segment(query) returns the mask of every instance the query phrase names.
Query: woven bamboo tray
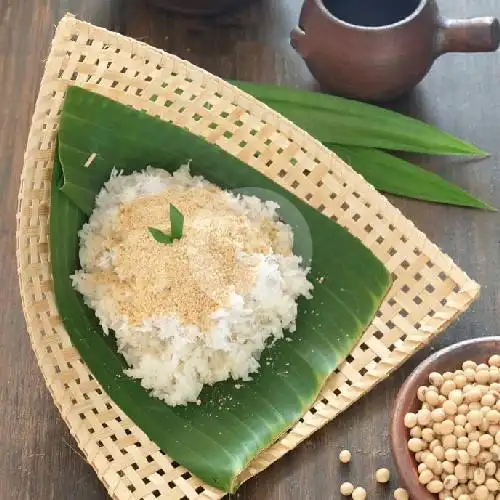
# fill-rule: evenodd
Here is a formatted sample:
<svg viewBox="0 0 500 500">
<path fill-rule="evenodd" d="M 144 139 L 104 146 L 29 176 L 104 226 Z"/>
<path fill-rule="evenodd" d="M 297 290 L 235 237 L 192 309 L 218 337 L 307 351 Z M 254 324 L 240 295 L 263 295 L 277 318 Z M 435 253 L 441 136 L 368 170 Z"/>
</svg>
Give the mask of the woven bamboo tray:
<svg viewBox="0 0 500 500">
<path fill-rule="evenodd" d="M 68 14 L 57 27 L 35 109 L 24 160 L 17 217 L 17 259 L 23 307 L 32 344 L 47 385 L 61 414 L 82 451 L 113 498 L 122 500 L 185 499 L 220 499 L 223 494 L 207 486 L 169 458 L 105 394 L 73 347 L 58 315 L 53 293 L 48 242 L 48 223 L 52 161 L 60 111 L 67 85 L 79 85 L 177 124 L 215 143 L 268 176 L 344 226 L 376 254 L 393 274 L 394 283 L 375 319 L 349 357 L 331 377 L 317 401 L 289 433 L 254 460 L 241 477 L 246 480 L 263 470 L 358 400 L 464 312 L 479 293 L 479 287 L 395 208 L 347 165 L 307 134 L 262 104 L 220 79 L 176 57 L 136 41 L 77 20 Z"/>
</svg>

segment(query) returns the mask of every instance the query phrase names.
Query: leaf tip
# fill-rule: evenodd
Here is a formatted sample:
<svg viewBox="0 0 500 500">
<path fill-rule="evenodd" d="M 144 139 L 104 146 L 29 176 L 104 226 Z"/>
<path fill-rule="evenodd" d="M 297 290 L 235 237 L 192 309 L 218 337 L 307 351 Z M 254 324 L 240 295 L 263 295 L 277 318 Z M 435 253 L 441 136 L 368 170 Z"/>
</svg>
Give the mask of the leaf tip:
<svg viewBox="0 0 500 500">
<path fill-rule="evenodd" d="M 484 209 L 490 212 L 497 213 L 499 212 L 498 208 L 497 208 L 486 203 L 484 203 Z"/>
<path fill-rule="evenodd" d="M 469 148 L 469 152 L 468 155 L 479 159 L 488 158 L 492 155 L 488 152 L 484 151 L 471 144 Z"/>
<path fill-rule="evenodd" d="M 170 219 L 171 229 L 171 234 L 173 239 L 181 239 L 183 235 L 184 225 L 184 217 L 182 213 L 171 203 L 169 206 Z"/>
</svg>

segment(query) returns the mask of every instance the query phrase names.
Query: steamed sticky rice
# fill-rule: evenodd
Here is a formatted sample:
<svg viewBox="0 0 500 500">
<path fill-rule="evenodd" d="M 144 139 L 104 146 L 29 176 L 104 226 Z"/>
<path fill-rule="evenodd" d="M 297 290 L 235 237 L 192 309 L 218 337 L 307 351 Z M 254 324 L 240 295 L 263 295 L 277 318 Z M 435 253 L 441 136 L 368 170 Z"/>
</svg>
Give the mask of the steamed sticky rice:
<svg viewBox="0 0 500 500">
<path fill-rule="evenodd" d="M 294 332 L 299 296 L 310 297 L 312 285 L 307 278 L 308 270 L 302 266 L 301 258 L 293 254 L 293 236 L 291 228 L 279 219 L 276 203 L 249 196 L 236 195 L 221 189 L 200 177 L 193 177 L 186 165 L 173 173 L 151 168 L 127 176 L 114 172 L 97 197 L 94 211 L 80 232 L 80 269 L 72 276 L 74 286 L 83 296 L 87 305 L 94 310 L 106 335 L 111 329 L 115 334 L 118 347 L 128 364 L 127 375 L 138 379 L 151 394 L 171 405 L 180 405 L 198 401 L 203 386 L 229 379 L 246 380 L 259 369 L 259 359 L 264 347 L 284 336 L 284 331 Z M 173 204 L 184 216 L 183 236 L 167 245 L 158 242 L 149 231 L 151 227 L 170 232 L 169 210 Z"/>
</svg>

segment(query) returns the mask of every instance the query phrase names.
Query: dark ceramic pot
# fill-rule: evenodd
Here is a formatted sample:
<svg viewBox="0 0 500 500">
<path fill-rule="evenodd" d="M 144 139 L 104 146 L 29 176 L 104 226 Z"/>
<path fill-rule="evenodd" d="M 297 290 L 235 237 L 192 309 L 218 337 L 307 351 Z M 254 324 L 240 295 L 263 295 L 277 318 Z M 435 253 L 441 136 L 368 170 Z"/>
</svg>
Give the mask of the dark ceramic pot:
<svg viewBox="0 0 500 500">
<path fill-rule="evenodd" d="M 167 10 L 184 14 L 193 15 L 216 15 L 224 13 L 242 6 L 252 0 L 148 0 L 152 3 Z"/>
<path fill-rule="evenodd" d="M 463 20 L 449 20 L 441 17 L 435 0 L 305 0 L 300 17 L 299 26 L 291 32 L 291 44 L 304 59 L 311 72 L 325 91 L 356 99 L 371 101 L 387 101 L 398 97 L 411 89 L 422 80 L 438 57 L 447 52 L 490 52 L 498 49 L 500 41 L 500 25 L 496 18 L 478 18 Z"/>
</svg>

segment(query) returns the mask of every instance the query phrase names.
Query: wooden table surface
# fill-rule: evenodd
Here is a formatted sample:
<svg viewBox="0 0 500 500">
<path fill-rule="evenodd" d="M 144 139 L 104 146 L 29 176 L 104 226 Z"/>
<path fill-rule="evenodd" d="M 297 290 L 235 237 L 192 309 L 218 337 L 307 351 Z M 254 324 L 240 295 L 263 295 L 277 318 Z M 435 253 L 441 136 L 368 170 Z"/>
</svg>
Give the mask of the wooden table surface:
<svg viewBox="0 0 500 500">
<path fill-rule="evenodd" d="M 222 77 L 313 88 L 314 82 L 300 58 L 289 46 L 288 32 L 297 21 L 301 0 L 261 0 L 237 13 L 211 21 L 188 19 L 167 14 L 141 0 L 0 0 L 0 383 L 0 500 L 105 500 L 107 494 L 81 455 L 54 406 L 40 374 L 27 335 L 18 292 L 15 255 L 15 223 L 16 201 L 24 149 L 45 58 L 55 25 L 67 10 L 90 22 L 118 31 L 172 52 Z M 500 236 L 499 215 L 394 199 L 394 203 L 483 286 L 482 297 L 459 322 L 349 410 L 279 462 L 241 488 L 235 497 L 243 500 L 323 500 L 340 498 L 339 485 L 345 480 L 364 486 L 372 499 L 392 499 L 391 489 L 375 485 L 373 475 L 377 467 L 392 467 L 388 443 L 388 413 L 400 384 L 416 364 L 433 350 L 466 338 L 498 334 L 500 323 Z M 500 128 L 498 124 L 500 113 L 500 57 L 499 53 L 479 55 L 448 55 L 439 60 L 428 77 L 412 95 L 397 104 L 400 109 L 464 138 L 491 152 L 491 157 L 478 163 L 444 159 L 424 159 L 422 164 L 500 208 Z M 500 15 L 498 0 L 440 0 L 443 13 L 450 16 Z M 340 467 L 337 456 L 341 448 L 351 449 L 354 459 L 349 467 Z M 397 486 L 395 474 L 390 488 Z"/>
</svg>

